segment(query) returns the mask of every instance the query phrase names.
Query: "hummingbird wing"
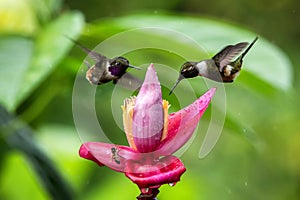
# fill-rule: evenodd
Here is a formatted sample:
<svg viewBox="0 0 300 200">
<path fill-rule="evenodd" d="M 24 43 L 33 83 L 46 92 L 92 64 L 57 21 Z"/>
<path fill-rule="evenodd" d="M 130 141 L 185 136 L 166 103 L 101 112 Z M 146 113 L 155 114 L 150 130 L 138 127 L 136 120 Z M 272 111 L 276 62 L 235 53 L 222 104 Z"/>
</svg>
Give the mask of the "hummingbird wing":
<svg viewBox="0 0 300 200">
<path fill-rule="evenodd" d="M 108 58 L 96 52 L 90 50 L 90 53 L 89 51 L 88 56 L 94 60 L 96 62 L 101 62 L 105 60 L 110 60 Z"/>
<path fill-rule="evenodd" d="M 235 45 L 229 45 L 224 48 L 219 52 L 212 58 L 215 62 L 218 67 L 219 67 L 219 71 L 222 72 L 223 68 L 229 64 L 230 63 L 231 63 L 234 58 L 242 52 L 245 47 L 250 43 L 246 42 L 242 42 Z"/>
<path fill-rule="evenodd" d="M 96 52 L 91 50 L 84 46 L 82 44 L 75 40 L 67 36 L 66 37 L 79 47 L 85 52 L 87 53 L 90 58 L 92 58 L 95 62 L 99 62 L 104 60 L 102 59 L 109 59 L 103 55 L 100 54 Z"/>
<path fill-rule="evenodd" d="M 121 86 L 133 91 L 134 91 L 140 88 L 143 82 L 138 78 L 134 76 L 127 72 L 119 79 L 117 79 L 113 82 L 117 84 L 117 85 L 121 85 Z"/>
</svg>

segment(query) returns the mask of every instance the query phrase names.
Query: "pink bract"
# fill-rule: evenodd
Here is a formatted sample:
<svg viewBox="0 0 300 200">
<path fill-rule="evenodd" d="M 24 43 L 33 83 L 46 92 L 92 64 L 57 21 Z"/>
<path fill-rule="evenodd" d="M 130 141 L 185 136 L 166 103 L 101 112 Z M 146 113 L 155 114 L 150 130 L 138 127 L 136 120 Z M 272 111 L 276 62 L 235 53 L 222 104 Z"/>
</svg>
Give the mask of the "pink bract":
<svg viewBox="0 0 300 200">
<path fill-rule="evenodd" d="M 198 124 L 200 119 L 207 108 L 215 92 L 216 88 L 212 88 L 190 105 L 177 112 L 167 115 L 168 104 L 162 98 L 160 83 L 152 63 L 148 68 L 144 82 L 137 97 L 125 100 L 123 111 L 124 127 L 130 147 L 99 142 L 85 142 L 80 148 L 79 153 L 81 157 L 94 161 L 100 166 L 106 166 L 116 171 L 124 173 L 127 177 L 141 188 L 157 188 L 163 184 L 179 182 L 181 176 L 186 170 L 180 159 L 171 155 L 183 146 L 191 137 Z"/>
</svg>

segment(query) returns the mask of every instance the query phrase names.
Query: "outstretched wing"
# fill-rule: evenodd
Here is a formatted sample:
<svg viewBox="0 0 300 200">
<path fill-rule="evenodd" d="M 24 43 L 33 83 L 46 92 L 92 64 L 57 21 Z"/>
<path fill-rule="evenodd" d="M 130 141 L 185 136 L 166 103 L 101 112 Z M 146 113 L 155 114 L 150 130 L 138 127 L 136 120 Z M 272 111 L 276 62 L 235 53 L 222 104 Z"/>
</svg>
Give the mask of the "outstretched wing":
<svg viewBox="0 0 300 200">
<path fill-rule="evenodd" d="M 242 42 L 235 45 L 229 45 L 224 48 L 219 52 L 212 58 L 215 62 L 219 68 L 220 72 L 224 69 L 222 68 L 226 66 L 237 56 L 238 56 L 249 43 L 247 42 Z"/>
<path fill-rule="evenodd" d="M 104 62 L 111 59 L 108 58 L 106 57 L 105 56 L 98 53 L 94 51 L 92 51 L 88 49 L 87 48 L 85 49 L 89 50 L 88 55 L 88 56 L 94 60 L 96 62 Z M 85 50 L 84 50 L 84 51 L 88 52 Z"/>
<path fill-rule="evenodd" d="M 138 78 L 134 76 L 127 72 L 119 79 L 114 80 L 114 83 L 128 89 L 132 91 L 134 91 L 140 88 L 142 84 L 142 80 L 141 80 Z"/>
<path fill-rule="evenodd" d="M 89 57 L 93 59 L 95 62 L 99 62 L 105 60 L 105 59 L 108 60 L 108 58 L 103 55 L 100 54 L 96 52 L 91 50 L 84 46 L 82 44 L 75 40 L 67 36 L 66 37 L 79 47 L 85 52 L 87 53 Z"/>
</svg>

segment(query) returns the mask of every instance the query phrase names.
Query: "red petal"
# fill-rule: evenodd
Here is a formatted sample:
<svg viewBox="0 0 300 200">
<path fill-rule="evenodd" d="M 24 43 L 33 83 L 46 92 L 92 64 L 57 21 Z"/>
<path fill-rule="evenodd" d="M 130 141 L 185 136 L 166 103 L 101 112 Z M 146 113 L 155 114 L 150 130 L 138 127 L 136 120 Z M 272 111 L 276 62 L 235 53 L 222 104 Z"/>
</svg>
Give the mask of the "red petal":
<svg viewBox="0 0 300 200">
<path fill-rule="evenodd" d="M 88 142 L 81 145 L 79 152 L 80 156 L 89 160 L 96 162 L 98 165 L 102 166 L 106 166 L 116 171 L 125 172 L 125 164 L 127 160 L 131 159 L 135 160 L 139 160 L 141 155 L 141 154 L 135 151 L 129 147 L 112 144 L 103 143 L 99 142 Z"/>
<path fill-rule="evenodd" d="M 83 158 L 93 161 L 96 163 L 100 166 L 104 166 L 104 164 L 103 164 L 94 157 L 90 152 L 87 147 L 87 145 L 83 144 L 82 144 L 79 151 L 79 155 Z"/>
<path fill-rule="evenodd" d="M 217 88 L 212 88 L 194 102 L 185 108 L 175 113 L 170 114 L 168 120 L 169 121 L 168 128 L 168 132 L 167 136 L 161 143 L 156 152 L 156 155 L 162 156 L 163 155 L 170 155 L 177 151 L 180 148 L 189 140 L 198 124 L 200 119 L 207 108 Z"/>
<path fill-rule="evenodd" d="M 177 157 L 173 156 L 168 156 L 156 161 L 152 161 L 152 163 L 144 164 L 136 161 L 128 160 L 126 166 L 126 171 L 125 175 L 131 180 L 139 186 L 139 188 L 147 188 L 156 187 L 162 185 L 162 184 L 175 183 L 179 181 L 181 176 L 186 170 L 182 162 Z"/>
</svg>

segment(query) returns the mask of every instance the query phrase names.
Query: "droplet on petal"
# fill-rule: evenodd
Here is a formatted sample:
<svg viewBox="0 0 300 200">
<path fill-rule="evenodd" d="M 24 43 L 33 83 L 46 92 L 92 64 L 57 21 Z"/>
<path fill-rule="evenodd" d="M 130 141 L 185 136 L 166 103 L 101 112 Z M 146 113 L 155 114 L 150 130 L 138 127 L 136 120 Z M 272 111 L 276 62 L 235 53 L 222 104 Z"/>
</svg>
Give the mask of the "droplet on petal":
<svg viewBox="0 0 300 200">
<path fill-rule="evenodd" d="M 172 187 L 176 185 L 178 183 L 176 182 L 172 182 L 168 184 L 168 185 Z"/>
<path fill-rule="evenodd" d="M 142 188 L 140 189 L 142 194 L 143 192 L 144 194 L 149 192 L 149 188 Z"/>
</svg>

